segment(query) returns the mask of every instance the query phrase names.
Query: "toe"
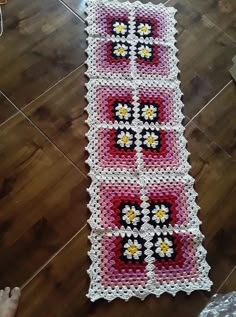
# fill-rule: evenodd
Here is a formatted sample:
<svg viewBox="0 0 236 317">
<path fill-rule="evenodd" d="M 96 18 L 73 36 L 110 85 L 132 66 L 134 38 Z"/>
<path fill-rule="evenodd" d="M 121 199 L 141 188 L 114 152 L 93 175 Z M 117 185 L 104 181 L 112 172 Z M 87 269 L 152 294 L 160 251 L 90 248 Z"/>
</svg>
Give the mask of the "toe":
<svg viewBox="0 0 236 317">
<path fill-rule="evenodd" d="M 10 287 L 6 287 L 3 292 L 2 297 L 4 299 L 10 298 L 9 297 L 10 291 Z"/>
<path fill-rule="evenodd" d="M 20 297 L 21 293 L 21 292 L 20 288 L 16 287 L 11 291 L 11 298 L 16 301 L 18 301 Z"/>
</svg>

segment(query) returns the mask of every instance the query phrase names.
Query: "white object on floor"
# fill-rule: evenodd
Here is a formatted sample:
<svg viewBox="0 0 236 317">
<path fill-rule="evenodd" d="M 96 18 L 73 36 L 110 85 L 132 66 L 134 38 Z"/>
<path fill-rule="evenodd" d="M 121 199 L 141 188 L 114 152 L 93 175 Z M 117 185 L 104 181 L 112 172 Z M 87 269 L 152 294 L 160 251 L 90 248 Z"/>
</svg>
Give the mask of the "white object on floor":
<svg viewBox="0 0 236 317">
<path fill-rule="evenodd" d="M 3 32 L 3 19 L 2 10 L 0 6 L 0 38 L 2 36 Z"/>
</svg>

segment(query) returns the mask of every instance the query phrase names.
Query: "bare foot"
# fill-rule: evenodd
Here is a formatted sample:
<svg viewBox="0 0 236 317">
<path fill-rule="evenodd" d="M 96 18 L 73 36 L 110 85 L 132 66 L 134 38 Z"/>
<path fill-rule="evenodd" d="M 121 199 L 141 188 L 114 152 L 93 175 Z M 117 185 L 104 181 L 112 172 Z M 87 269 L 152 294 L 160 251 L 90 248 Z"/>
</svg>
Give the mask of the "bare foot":
<svg viewBox="0 0 236 317">
<path fill-rule="evenodd" d="M 10 293 L 10 289 L 11 288 L 7 287 L 3 290 L 0 290 L 0 316 L 3 317 L 14 317 L 16 313 L 18 306 L 20 295 L 21 293 L 20 288 L 16 287 L 11 291 L 11 296 Z"/>
</svg>

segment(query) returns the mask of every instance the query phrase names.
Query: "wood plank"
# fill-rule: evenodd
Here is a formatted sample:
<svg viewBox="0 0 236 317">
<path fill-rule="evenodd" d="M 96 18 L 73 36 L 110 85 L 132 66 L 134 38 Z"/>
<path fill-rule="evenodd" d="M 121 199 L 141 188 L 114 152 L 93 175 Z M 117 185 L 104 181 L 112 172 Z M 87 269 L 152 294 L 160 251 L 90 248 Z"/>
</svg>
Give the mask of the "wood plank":
<svg viewBox="0 0 236 317">
<path fill-rule="evenodd" d="M 86 17 L 85 11 L 86 3 L 88 1 L 84 0 L 63 0 L 63 2 L 67 5 L 83 19 L 87 18 Z M 152 0 L 151 2 L 156 4 L 160 3 L 164 3 L 168 0 Z M 140 2 L 145 3 L 143 4 L 150 2 L 150 0 L 140 0 Z M 128 0 L 119 0 L 120 2 L 124 2 Z M 129 0 L 129 2 L 133 2 L 136 0 Z"/>
<path fill-rule="evenodd" d="M 83 66 L 74 72 L 64 80 L 57 85 L 52 89 L 23 110 L 28 117 L 74 162 L 84 173 L 87 173 L 89 169 L 85 161 L 87 155 L 84 148 L 87 144 L 87 140 L 84 136 L 88 129 L 85 123 L 86 116 L 84 109 L 86 102 L 84 97 L 86 93 L 85 83 L 86 79 L 84 75 L 85 66 Z"/>
<path fill-rule="evenodd" d="M 204 132 L 230 155 L 236 160 L 236 140 L 235 136 L 236 118 L 236 86 L 234 82 L 232 82 L 202 111 L 199 114 L 194 120 L 194 121 L 200 128 Z"/>
<path fill-rule="evenodd" d="M 218 27 L 222 29 L 230 36 L 236 41 L 236 27 L 235 29 L 236 21 L 236 4 L 235 0 L 189 0 L 195 7 L 211 19 Z"/>
<path fill-rule="evenodd" d="M 88 128 L 84 121 L 87 116 L 84 110 L 86 103 L 85 97 L 86 91 L 85 87 L 86 77 L 83 75 L 87 67 L 83 66 L 74 72 L 64 80 L 57 85 L 51 90 L 39 98 L 28 107 L 23 109 L 24 113 L 68 156 L 85 174 L 90 170 L 85 162 L 87 154 L 84 149 L 87 144 L 87 140 L 84 134 L 87 132 Z M 183 123 L 185 124 L 190 120 L 187 116 Z"/>
<path fill-rule="evenodd" d="M 103 300 L 92 303 L 86 298 L 89 283 L 89 279 L 86 271 L 90 264 L 87 254 L 90 247 L 87 237 L 90 231 L 87 226 L 80 234 L 29 283 L 23 291 L 22 301 L 20 305 L 19 316 L 28 317 L 32 316 L 37 317 L 44 316 L 46 312 L 48 317 L 67 317 L 82 316 L 105 317 L 111 316 L 116 317 L 120 316 L 127 317 L 133 316 L 142 317 L 146 316 L 153 317 L 157 315 L 161 317 L 178 317 L 187 316 L 196 317 L 206 304 L 209 296 L 213 294 L 232 270 L 235 263 L 234 241 L 235 235 L 233 229 L 235 222 L 233 218 L 233 199 L 229 198 L 234 195 L 235 175 L 225 173 L 226 170 L 233 170 L 234 163 L 225 153 L 214 145 L 209 138 L 202 133 L 194 124 L 190 123 L 187 128 L 186 135 L 189 141 L 188 149 L 191 150 L 192 175 L 196 177 L 196 188 L 199 193 L 199 203 L 202 208 L 199 216 L 203 221 L 202 229 L 206 236 L 205 245 L 208 251 L 208 262 L 212 267 L 211 274 L 214 284 L 213 291 L 209 293 L 198 291 L 188 296 L 180 292 L 174 297 L 165 294 L 158 299 L 151 295 L 144 301 L 133 299 L 126 302 L 117 299 L 109 303 Z M 36 296 L 40 291 L 40 296 Z"/>
<path fill-rule="evenodd" d="M 204 15 L 199 12 L 185 0 L 169 0 L 167 6 L 174 6 L 178 11 L 176 16 L 177 22 L 177 28 L 179 33 L 177 36 L 177 46 L 179 49 L 178 57 L 180 61 L 179 65 L 181 72 L 180 76 L 182 89 L 184 94 L 184 103 L 185 105 L 184 112 L 190 119 L 232 79 L 228 71 L 232 63 L 232 58 L 235 54 L 236 49 L 236 45 L 222 32 Z"/>
<path fill-rule="evenodd" d="M 181 75 L 185 106 L 184 111 L 185 115 L 190 118 L 210 100 L 230 79 L 227 68 L 231 63 L 231 57 L 235 48 L 234 44 L 215 27 L 205 16 L 201 16 L 195 9 L 184 0 L 170 1 L 170 5 L 174 5 L 179 11 L 177 15 L 179 33 L 178 37 Z M 81 148 L 87 143 L 83 136 L 87 127 L 82 123 L 85 117 L 82 113 L 85 103 L 83 97 L 85 93 L 83 86 L 85 81 L 83 73 L 84 68 L 81 69 L 67 78 L 56 87 L 37 100 L 24 110 L 39 127 L 81 168 L 86 173 L 88 169 L 84 163 L 84 153 L 81 152 Z M 195 45 L 203 35 L 201 34 L 208 34 L 208 36 L 204 37 L 197 46 Z M 80 142 L 81 146 L 80 149 L 74 147 L 75 142 Z M 192 60 L 197 61 L 193 66 Z M 74 89 L 78 86 L 78 92 Z M 207 48 L 208 54 L 205 54 Z M 64 101 L 67 105 L 65 108 Z"/>
<path fill-rule="evenodd" d="M 225 294 L 231 292 L 235 292 L 236 288 L 236 266 L 235 268 L 232 273 L 231 273 L 227 279 L 220 288 L 219 287 L 218 293 Z"/>
<path fill-rule="evenodd" d="M 1 141 L 0 150 L 1 163 L 0 168 L 0 208 L 1 212 L 0 229 L 0 288 L 7 285 L 22 284 L 83 226 L 87 218 L 87 205 L 88 196 L 86 191 L 89 181 L 35 128 L 22 114 L 17 114 L 0 128 L 0 137 Z"/>
<path fill-rule="evenodd" d="M 180 51 L 180 66 L 182 73 L 181 77 L 183 91 L 185 95 L 183 100 L 185 104 L 184 111 L 186 117 L 190 117 L 183 124 L 208 102 L 230 78 L 226 70 L 228 61 L 233 53 L 234 46 L 206 17 L 202 16 L 190 5 L 184 0 L 174 0 L 169 3 L 175 6 L 179 12 L 176 17 L 178 21 L 178 44 Z M 86 104 L 84 97 L 86 91 L 84 85 L 86 80 L 84 76 L 85 66 L 77 70 L 29 106 L 23 110 L 40 129 L 67 155 L 86 174 L 88 170 L 88 166 L 84 163 L 86 155 L 84 151 L 84 147 L 87 143 L 84 136 L 87 128 L 84 122 L 86 115 L 82 112 Z M 201 34 L 210 34 L 202 40 L 197 47 L 194 43 L 201 37 Z M 226 40 L 226 54 L 223 49 L 220 40 Z M 197 61 L 194 66 L 192 62 L 193 59 Z M 205 54 L 206 48 L 210 54 Z M 76 147 L 75 144 L 81 145 Z"/>
<path fill-rule="evenodd" d="M 85 41 L 86 35 L 84 31 L 85 24 L 73 14 L 63 5 L 57 0 L 45 1 L 37 0 L 30 2 L 26 0 L 11 1 L 3 8 L 4 24 L 4 33 L 1 38 L 0 47 L 1 56 L 0 67 L 1 71 L 0 84 L 0 88 L 17 106 L 22 107 L 37 97 L 55 83 L 81 64 L 85 58 Z"/>
<path fill-rule="evenodd" d="M 134 298 L 126 302 L 118 299 L 108 303 L 104 300 L 100 300 L 92 304 L 86 297 L 89 281 L 86 271 L 90 263 L 88 259 L 87 252 L 89 248 L 89 244 L 87 239 L 88 231 L 87 226 L 77 238 L 52 261 L 23 291 L 22 301 L 20 302 L 19 316 L 26 317 L 32 316 L 37 317 L 42 317 L 45 313 L 45 307 L 47 307 L 47 316 L 53 317 L 57 317 L 61 316 L 65 317 L 84 316 L 105 317 L 111 316 L 115 317 L 122 316 L 126 317 L 133 316 L 142 317 L 146 316 L 153 317 L 157 315 L 161 317 L 167 316 L 171 317 L 186 316 L 197 317 L 196 311 L 200 311 L 204 306 L 207 300 L 203 293 L 194 293 L 189 297 L 181 293 L 175 297 L 165 294 L 159 300 L 153 296 L 149 296 L 144 302 Z M 29 304 L 40 289 L 40 295 Z"/>
<path fill-rule="evenodd" d="M 191 173 L 195 179 L 195 188 L 199 195 L 197 202 L 201 208 L 199 216 L 203 223 L 202 230 L 206 238 L 204 244 L 208 250 L 208 254 L 207 258 L 212 268 L 210 275 L 214 283 L 213 288 L 213 292 L 217 289 L 235 265 L 236 261 L 236 254 L 234 248 L 236 236 L 236 223 L 234 215 L 234 211 L 236 190 L 236 163 L 210 139 L 199 130 L 195 124 L 191 123 L 187 127 L 186 132 L 186 136 L 189 142 L 188 149 L 191 153 L 190 157 Z"/>
<path fill-rule="evenodd" d="M 1 124 L 9 118 L 16 113 L 17 113 L 17 109 L 0 93 L 0 124 Z"/>
</svg>

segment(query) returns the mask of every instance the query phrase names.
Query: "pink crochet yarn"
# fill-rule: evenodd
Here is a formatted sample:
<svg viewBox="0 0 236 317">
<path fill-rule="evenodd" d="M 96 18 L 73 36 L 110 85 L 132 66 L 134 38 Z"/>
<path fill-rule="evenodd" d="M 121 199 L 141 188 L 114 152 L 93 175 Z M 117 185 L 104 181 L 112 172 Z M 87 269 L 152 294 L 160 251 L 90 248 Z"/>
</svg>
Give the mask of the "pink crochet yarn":
<svg viewBox="0 0 236 317">
<path fill-rule="evenodd" d="M 181 94 L 177 77 L 178 73 L 175 40 L 175 9 L 159 5 L 110 1 L 89 0 L 87 9 L 88 55 L 88 75 L 90 79 L 88 83 L 87 106 L 89 130 L 88 135 L 89 143 L 87 148 L 89 155 L 88 161 L 92 183 L 89 190 L 91 198 L 88 206 L 91 212 L 89 223 L 92 229 L 90 237 L 92 246 L 89 253 L 92 263 L 89 272 L 91 280 L 88 296 L 92 301 L 102 298 L 112 300 L 118 297 L 127 300 L 133 296 L 143 299 L 149 294 L 160 296 L 164 291 L 174 295 L 179 291 L 190 293 L 194 290 L 210 290 L 211 282 L 208 277 L 209 267 L 205 260 L 206 252 L 202 245 L 203 236 L 199 229 L 200 222 L 197 216 L 198 207 L 195 201 L 197 195 L 193 188 L 194 180 L 189 174 L 188 153 L 184 136 Z"/>
</svg>

